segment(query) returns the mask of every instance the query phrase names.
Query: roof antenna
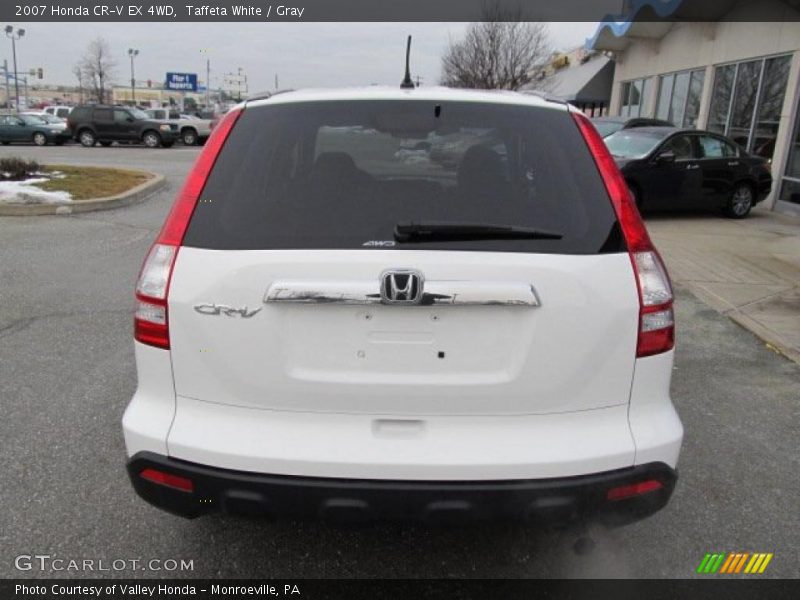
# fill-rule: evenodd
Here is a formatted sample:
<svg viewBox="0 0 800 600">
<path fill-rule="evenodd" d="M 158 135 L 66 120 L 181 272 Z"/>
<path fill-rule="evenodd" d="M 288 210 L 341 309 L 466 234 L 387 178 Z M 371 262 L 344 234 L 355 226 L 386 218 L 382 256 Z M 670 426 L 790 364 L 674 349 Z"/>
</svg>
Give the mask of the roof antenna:
<svg viewBox="0 0 800 600">
<path fill-rule="evenodd" d="M 405 72 L 405 76 L 403 80 L 400 85 L 401 89 L 416 88 L 411 78 L 409 62 L 410 58 L 410 53 L 411 41 L 412 37 L 410 34 L 407 39 L 406 62 Z"/>
</svg>

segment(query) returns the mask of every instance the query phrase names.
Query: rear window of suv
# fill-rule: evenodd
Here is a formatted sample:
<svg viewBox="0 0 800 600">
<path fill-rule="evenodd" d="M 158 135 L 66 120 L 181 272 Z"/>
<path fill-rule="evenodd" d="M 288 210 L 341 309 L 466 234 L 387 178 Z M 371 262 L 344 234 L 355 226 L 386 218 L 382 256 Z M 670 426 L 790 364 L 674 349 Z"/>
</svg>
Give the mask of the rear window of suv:
<svg viewBox="0 0 800 600">
<path fill-rule="evenodd" d="M 203 248 L 237 250 L 264 249 L 346 249 L 369 248 L 541 252 L 579 254 L 623 251 L 624 247 L 616 218 L 598 170 L 576 125 L 566 111 L 527 106 L 457 102 L 367 100 L 291 103 L 245 108 L 218 157 L 190 223 L 183 244 Z M 489 239 L 395 242 L 394 225 L 409 221 L 462 223 L 525 227 L 562 234 L 561 239 Z"/>
</svg>

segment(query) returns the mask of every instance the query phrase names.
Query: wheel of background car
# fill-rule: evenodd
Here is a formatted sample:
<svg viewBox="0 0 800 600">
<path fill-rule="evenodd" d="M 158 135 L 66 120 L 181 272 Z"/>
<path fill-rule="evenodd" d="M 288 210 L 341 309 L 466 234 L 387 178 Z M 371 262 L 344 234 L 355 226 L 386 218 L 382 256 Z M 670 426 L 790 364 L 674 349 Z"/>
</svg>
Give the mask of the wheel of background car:
<svg viewBox="0 0 800 600">
<path fill-rule="evenodd" d="M 155 148 L 161 146 L 161 139 L 158 133 L 153 131 L 149 131 L 144 133 L 143 138 L 142 138 L 145 145 L 150 148 Z"/>
<path fill-rule="evenodd" d="M 45 146 L 47 143 L 47 139 L 46 135 L 40 132 L 33 133 L 33 141 L 35 145 L 40 146 Z"/>
<path fill-rule="evenodd" d="M 101 146 L 105 147 L 109 147 L 113 144 L 112 143 L 111 141 L 101 141 L 100 144 Z"/>
<path fill-rule="evenodd" d="M 190 128 L 186 128 L 181 132 L 183 144 L 188 146 L 195 145 L 198 139 L 197 133 L 194 129 Z"/>
<path fill-rule="evenodd" d="M 93 147 L 96 143 L 96 139 L 92 131 L 88 130 L 82 130 L 79 135 L 79 140 L 82 145 L 86 147 Z"/>
<path fill-rule="evenodd" d="M 748 183 L 738 183 L 735 187 L 730 199 L 725 213 L 730 217 L 735 218 L 743 218 L 748 215 L 753 206 L 753 189 Z"/>
</svg>

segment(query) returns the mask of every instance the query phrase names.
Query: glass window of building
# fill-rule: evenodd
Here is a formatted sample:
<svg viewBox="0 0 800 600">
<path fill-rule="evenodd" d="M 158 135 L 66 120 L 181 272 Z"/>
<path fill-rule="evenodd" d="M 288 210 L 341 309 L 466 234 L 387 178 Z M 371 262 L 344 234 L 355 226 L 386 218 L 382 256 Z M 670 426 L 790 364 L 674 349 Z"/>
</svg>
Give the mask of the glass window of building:
<svg viewBox="0 0 800 600">
<path fill-rule="evenodd" d="M 683 127 L 687 127 L 696 128 L 700 110 L 700 104 L 702 95 L 705 76 L 705 71 L 701 70 L 696 70 L 691 73 L 691 75 L 683 117 L 682 121 Z"/>
<path fill-rule="evenodd" d="M 679 127 L 695 127 L 697 123 L 705 73 L 702 69 L 690 71 L 683 71 L 659 76 L 659 92 L 656 113 L 657 118 L 667 120 Z"/>
<path fill-rule="evenodd" d="M 794 132 L 790 142 L 785 174 L 782 181 L 779 199 L 784 201 L 800 205 L 800 106 L 798 106 L 795 116 Z"/>
<path fill-rule="evenodd" d="M 773 154 L 778 131 L 790 64 L 789 57 L 768 58 L 765 62 L 758 107 L 751 142 L 752 152 L 760 156 L 771 157 Z"/>
<path fill-rule="evenodd" d="M 736 69 L 736 65 L 726 65 L 715 69 L 714 85 L 707 127 L 710 130 L 719 133 L 724 134 L 727 127 L 727 121 L 730 108 L 730 104 Z"/>
<path fill-rule="evenodd" d="M 621 83 L 620 116 L 633 117 L 646 116 L 647 109 L 647 105 L 649 101 L 651 86 L 648 80 L 644 78 Z"/>
<path fill-rule="evenodd" d="M 715 69 L 715 78 L 709 115 L 708 129 L 729 136 L 745 149 L 765 158 L 771 158 L 774 150 L 781 110 L 784 101 L 791 56 L 779 56 L 720 66 Z"/>
</svg>

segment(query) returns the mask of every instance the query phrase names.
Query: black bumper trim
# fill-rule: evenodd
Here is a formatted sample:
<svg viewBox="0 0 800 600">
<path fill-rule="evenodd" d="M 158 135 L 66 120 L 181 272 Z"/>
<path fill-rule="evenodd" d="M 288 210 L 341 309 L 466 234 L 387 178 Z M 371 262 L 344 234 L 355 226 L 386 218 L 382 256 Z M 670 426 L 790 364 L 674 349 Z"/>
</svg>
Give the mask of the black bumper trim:
<svg viewBox="0 0 800 600">
<path fill-rule="evenodd" d="M 148 452 L 139 452 L 128 461 L 127 470 L 136 492 L 148 502 L 171 513 L 191 518 L 215 512 L 261 516 L 315 517 L 346 521 L 366 521 L 380 519 L 439 521 L 497 519 L 534 521 L 545 524 L 563 524 L 583 520 L 595 519 L 611 525 L 625 524 L 651 515 L 666 505 L 678 480 L 676 471 L 664 463 L 651 463 L 607 472 L 563 478 L 491 481 L 412 481 L 343 479 L 261 474 L 209 467 Z M 609 489 L 642 481 L 655 478 L 663 485 L 660 489 L 623 500 L 609 501 L 605 497 Z M 139 477 L 145 468 L 152 468 L 190 479 L 195 487 L 192 493 L 157 484 Z"/>
</svg>

